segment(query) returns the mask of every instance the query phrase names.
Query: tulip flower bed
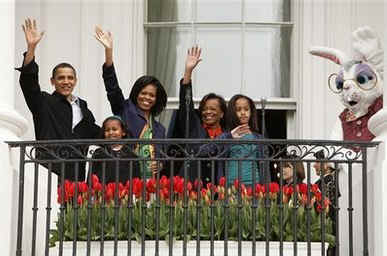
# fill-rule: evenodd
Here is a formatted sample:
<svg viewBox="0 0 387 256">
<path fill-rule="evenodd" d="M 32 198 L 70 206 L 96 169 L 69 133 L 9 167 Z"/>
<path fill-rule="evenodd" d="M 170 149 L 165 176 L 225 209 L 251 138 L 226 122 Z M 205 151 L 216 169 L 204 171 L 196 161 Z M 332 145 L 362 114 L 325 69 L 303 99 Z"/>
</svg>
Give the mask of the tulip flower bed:
<svg viewBox="0 0 387 256">
<path fill-rule="evenodd" d="M 184 240 L 184 230 L 187 235 L 187 240 L 196 239 L 199 235 L 201 240 L 210 240 L 211 229 L 215 240 L 224 240 L 227 229 L 227 240 L 237 240 L 240 233 L 243 241 L 253 240 L 253 227 L 256 241 L 266 240 L 265 232 L 267 208 L 270 207 L 270 231 L 267 235 L 271 241 L 279 241 L 281 232 L 284 241 L 294 241 L 293 230 L 295 225 L 297 241 L 307 241 L 307 216 L 310 211 L 310 235 L 311 241 L 321 241 L 321 215 L 323 211 L 328 212 L 330 205 L 329 199 L 323 200 L 317 185 L 310 185 L 310 199 L 308 203 L 307 184 L 300 184 L 295 187 L 291 186 L 282 186 L 282 203 L 280 204 L 280 187 L 276 182 L 265 185 L 257 184 L 254 188 L 245 186 L 237 181 L 230 187 L 226 187 L 225 177 L 221 179 L 219 185 L 208 184 L 204 188 L 201 182 L 184 184 L 184 179 L 177 176 L 170 179 L 164 176 L 160 178 L 159 185 L 154 178 L 146 181 L 136 178 L 124 184 L 119 183 L 117 189 L 115 183 L 110 183 L 103 186 L 95 175 L 93 176 L 90 189 L 85 182 L 73 183 L 66 180 L 63 191 L 58 187 L 58 202 L 65 206 L 63 222 L 63 241 L 73 240 L 75 235 L 78 241 L 86 241 L 89 231 L 91 241 L 101 240 L 102 233 L 104 240 L 113 240 L 116 234 L 119 240 L 133 239 L 141 242 L 142 232 L 144 232 L 145 240 L 168 240 L 172 228 L 174 240 Z M 335 240 L 332 234 L 332 223 L 325 213 L 325 241 L 333 245 Z M 59 240 L 60 217 L 56 229 L 51 231 L 51 245 Z M 74 218 L 76 211 L 74 206 L 77 206 L 77 233 L 74 234 Z M 88 219 L 90 215 L 91 223 L 88 231 Z M 255 210 L 255 227 L 252 218 Z M 75 199 L 76 185 L 78 195 Z M 173 219 L 173 225 L 170 225 L 170 219 Z M 199 231 L 197 220 L 200 225 Z"/>
</svg>

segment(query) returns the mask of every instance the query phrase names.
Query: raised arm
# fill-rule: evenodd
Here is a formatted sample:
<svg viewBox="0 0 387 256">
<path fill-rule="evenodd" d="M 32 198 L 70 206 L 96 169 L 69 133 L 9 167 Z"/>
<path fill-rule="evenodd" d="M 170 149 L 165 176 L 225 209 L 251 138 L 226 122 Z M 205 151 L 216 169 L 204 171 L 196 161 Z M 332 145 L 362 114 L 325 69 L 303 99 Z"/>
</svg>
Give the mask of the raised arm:
<svg viewBox="0 0 387 256">
<path fill-rule="evenodd" d="M 100 26 L 96 26 L 95 31 L 95 38 L 104 46 L 105 50 L 105 62 L 103 66 L 103 76 L 105 88 L 107 92 L 107 95 L 113 114 L 118 115 L 122 115 L 123 108 L 124 102 L 124 97 L 121 89 L 120 89 L 118 81 L 113 63 L 113 38 L 111 32 L 103 31 Z"/>
<path fill-rule="evenodd" d="M 183 78 L 183 84 L 188 84 L 191 82 L 191 78 L 193 70 L 202 59 L 200 59 L 201 51 L 201 49 L 197 46 L 188 49 L 187 55 L 185 63 L 185 70 Z"/>
<path fill-rule="evenodd" d="M 95 38 L 104 46 L 105 50 L 105 65 L 106 67 L 110 67 L 113 63 L 113 40 L 112 35 L 110 31 L 103 31 L 101 27 L 97 26 L 95 28 Z"/>
<path fill-rule="evenodd" d="M 197 65 L 200 61 L 201 50 L 198 46 L 188 49 L 185 64 L 185 70 L 184 75 L 180 82 L 179 103 L 179 110 L 177 111 L 175 129 L 176 131 L 180 131 L 179 137 L 184 137 L 186 129 L 186 120 L 187 116 L 189 116 L 190 124 L 187 128 L 190 130 L 189 137 L 197 137 L 194 135 L 198 132 L 197 129 L 197 125 L 201 123 L 200 118 L 194 111 L 194 106 L 192 98 L 192 87 L 191 80 L 192 72 Z M 188 99 L 190 103 L 187 110 L 186 103 Z"/>
<path fill-rule="evenodd" d="M 35 55 L 35 51 L 36 47 L 42 38 L 44 34 L 44 31 L 40 32 L 37 28 L 36 20 L 32 20 L 28 17 L 25 21 L 25 23 L 22 27 L 24 32 L 27 45 L 27 50 L 23 64 L 23 66 L 25 66 L 29 64 L 33 59 Z"/>
<path fill-rule="evenodd" d="M 35 54 L 35 50 L 38 44 L 42 38 L 45 32 L 38 32 L 36 21 L 29 18 L 27 18 L 22 26 L 24 32 L 27 45 L 27 51 L 24 55 L 24 59 L 22 67 L 17 69 L 21 72 L 19 80 L 24 97 L 26 101 L 28 107 L 33 114 L 37 114 L 39 110 L 42 103 L 41 98 L 42 94 L 41 93 L 38 76 L 38 66 L 34 60 Z"/>
</svg>

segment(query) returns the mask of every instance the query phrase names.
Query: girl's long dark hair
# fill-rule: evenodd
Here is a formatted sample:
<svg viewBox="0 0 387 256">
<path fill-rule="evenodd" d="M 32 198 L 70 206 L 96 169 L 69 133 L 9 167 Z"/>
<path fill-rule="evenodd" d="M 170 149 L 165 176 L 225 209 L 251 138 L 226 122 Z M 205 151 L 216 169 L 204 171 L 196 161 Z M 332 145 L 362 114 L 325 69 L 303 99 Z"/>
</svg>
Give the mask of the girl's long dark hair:
<svg viewBox="0 0 387 256">
<path fill-rule="evenodd" d="M 228 104 L 228 110 L 226 120 L 227 118 L 227 127 L 230 131 L 240 125 L 240 122 L 238 116 L 237 118 L 236 109 L 236 101 L 239 99 L 243 98 L 247 100 L 250 108 L 251 116 L 250 114 L 249 124 L 250 130 L 254 132 L 258 133 L 259 130 L 258 125 L 258 117 L 256 108 L 254 103 L 252 99 L 246 96 L 241 94 L 238 94 L 233 96 L 230 100 Z"/>
<path fill-rule="evenodd" d="M 156 101 L 155 105 L 151 108 L 151 113 L 154 117 L 159 115 L 165 108 L 167 103 L 167 94 L 163 86 L 159 80 L 155 77 L 147 75 L 139 77 L 134 84 L 132 89 L 131 90 L 129 98 L 138 107 L 137 98 L 142 89 L 148 85 L 154 85 L 156 88 Z"/>
</svg>

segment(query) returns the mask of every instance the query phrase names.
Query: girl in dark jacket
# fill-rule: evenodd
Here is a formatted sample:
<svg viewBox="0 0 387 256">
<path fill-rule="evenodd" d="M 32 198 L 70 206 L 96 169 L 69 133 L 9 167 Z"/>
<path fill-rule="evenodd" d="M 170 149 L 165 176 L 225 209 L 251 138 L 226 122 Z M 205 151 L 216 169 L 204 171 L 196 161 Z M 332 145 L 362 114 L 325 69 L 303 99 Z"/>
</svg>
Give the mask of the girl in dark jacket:
<svg viewBox="0 0 387 256">
<path fill-rule="evenodd" d="M 94 152 L 92 158 L 95 159 L 99 159 L 102 161 L 96 161 L 91 164 L 91 174 L 95 174 L 101 182 L 105 181 L 105 184 L 116 181 L 116 175 L 118 175 L 118 181 L 123 183 L 135 177 L 140 177 L 140 167 L 137 160 L 137 156 L 133 151 L 134 147 L 129 145 L 115 144 L 110 145 L 105 145 Z M 107 139 L 119 140 L 131 137 L 128 132 L 124 123 L 119 116 L 111 116 L 104 120 L 102 127 L 102 138 Z M 117 159 L 117 161 L 113 161 L 110 159 Z M 121 159 L 129 159 L 127 160 L 119 160 Z M 106 168 L 102 168 L 104 164 Z"/>
</svg>

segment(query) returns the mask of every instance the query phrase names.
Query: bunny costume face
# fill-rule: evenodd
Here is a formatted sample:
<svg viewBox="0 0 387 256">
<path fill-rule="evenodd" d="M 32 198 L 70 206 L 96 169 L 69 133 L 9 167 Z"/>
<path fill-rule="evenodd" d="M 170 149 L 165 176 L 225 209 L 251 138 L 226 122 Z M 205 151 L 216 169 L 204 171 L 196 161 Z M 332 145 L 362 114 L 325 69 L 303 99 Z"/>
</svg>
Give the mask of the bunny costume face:
<svg viewBox="0 0 387 256">
<path fill-rule="evenodd" d="M 352 119 L 356 119 L 365 115 L 370 107 L 376 99 L 382 95 L 382 88 L 379 82 L 381 79 L 376 70 L 372 66 L 372 64 L 361 61 L 349 61 L 343 64 L 338 74 L 332 74 L 329 79 L 329 85 L 332 91 L 338 94 L 342 103 L 349 111 L 352 115 Z"/>
<path fill-rule="evenodd" d="M 333 92 L 337 93 L 347 112 L 346 121 L 353 121 L 367 114 L 373 103 L 381 96 L 383 91 L 382 87 L 383 83 L 383 51 L 380 46 L 380 43 L 375 33 L 368 27 L 361 27 L 352 33 L 354 55 L 350 58 L 342 51 L 336 49 L 324 47 L 312 47 L 310 53 L 330 60 L 339 65 L 340 69 L 337 74 L 333 74 L 329 77 L 328 82 L 330 88 Z"/>
</svg>

